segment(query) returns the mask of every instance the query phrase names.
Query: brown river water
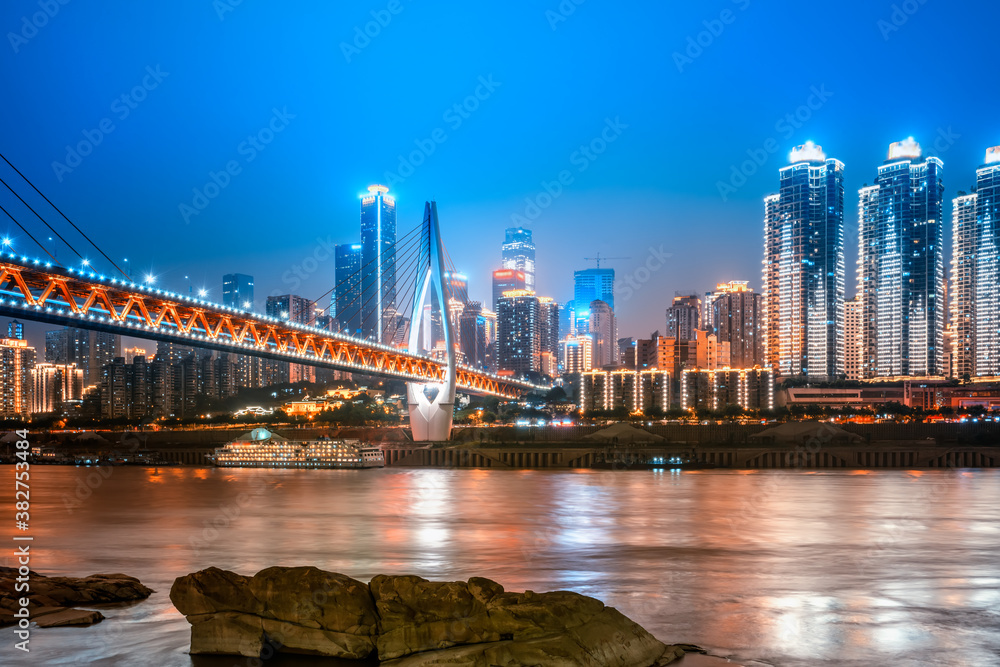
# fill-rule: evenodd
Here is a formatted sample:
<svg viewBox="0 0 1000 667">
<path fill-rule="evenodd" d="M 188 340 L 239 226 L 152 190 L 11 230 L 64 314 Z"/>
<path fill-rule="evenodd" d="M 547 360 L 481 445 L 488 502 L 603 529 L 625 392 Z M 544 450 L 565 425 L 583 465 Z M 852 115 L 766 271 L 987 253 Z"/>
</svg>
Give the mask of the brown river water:
<svg viewBox="0 0 1000 667">
<path fill-rule="evenodd" d="M 271 471 L 234 469 L 32 466 L 31 483 L 32 569 L 46 575 L 78 575 L 120 571 L 137 577 L 157 592 L 145 602 L 102 610 L 108 620 L 89 628 L 34 629 L 28 654 L 15 650 L 12 629 L 2 631 L 0 665 L 140 665 L 206 667 L 253 667 L 254 661 L 236 657 L 193 658 L 187 654 L 190 627 L 166 597 L 174 577 L 213 565 L 249 575 L 271 565 L 313 565 L 366 580 L 379 573 L 414 574 L 441 580 L 486 576 L 513 590 L 575 590 L 615 606 L 664 641 L 695 643 L 738 664 L 794 666 L 1000 665 L 1000 470 L 901 471 L 527 471 L 420 469 Z M 321 667 L 341 662 L 296 657 L 264 663 Z M 1 466 L 6 498 L 13 505 L 13 466 Z M 3 522 L 3 541 L 12 546 L 12 516 Z M 0 564 L 13 565 L 13 546 L 0 551 Z M 709 664 L 705 659 L 688 657 L 681 667 Z"/>
</svg>

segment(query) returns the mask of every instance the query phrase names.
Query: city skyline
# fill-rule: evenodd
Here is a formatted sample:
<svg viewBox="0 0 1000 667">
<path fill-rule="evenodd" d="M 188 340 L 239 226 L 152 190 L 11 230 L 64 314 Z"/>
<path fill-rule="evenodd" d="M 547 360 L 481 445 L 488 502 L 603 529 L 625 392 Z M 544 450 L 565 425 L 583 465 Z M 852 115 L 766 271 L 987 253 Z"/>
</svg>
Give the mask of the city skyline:
<svg viewBox="0 0 1000 667">
<path fill-rule="evenodd" d="M 947 36 L 935 65 L 940 90 L 929 98 L 886 115 L 872 112 L 880 82 L 852 74 L 863 61 L 902 66 L 905 52 L 939 36 L 937 28 L 964 5 L 924 5 L 900 27 L 891 23 L 891 9 L 855 1 L 832 18 L 809 6 L 795 7 L 778 21 L 788 29 L 808 25 L 816 41 L 863 37 L 844 63 L 819 59 L 795 63 L 779 85 L 767 73 L 784 61 L 784 44 L 758 40 L 772 19 L 739 2 L 731 5 L 736 19 L 694 57 L 687 54 L 715 13 L 703 7 L 642 7 L 651 20 L 635 26 L 616 8 L 587 6 L 554 26 L 544 13 L 505 8 L 489 17 L 495 28 L 525 32 L 530 47 L 526 58 L 500 61 L 488 55 L 496 40 L 441 8 L 407 6 L 376 40 L 349 61 L 338 44 L 352 41 L 351 28 L 310 39 L 323 25 L 364 26 L 367 11 L 325 7 L 311 24 L 243 5 L 218 22 L 210 8 L 204 26 L 192 8 L 161 9 L 155 19 L 176 34 L 203 45 L 195 55 L 178 52 L 175 39 L 135 40 L 124 26 L 150 17 L 146 8 L 122 9 L 100 18 L 87 12 L 62 12 L 2 66 L 15 88 L 41 77 L 75 93 L 70 109 L 45 97 L 2 112 L 9 125 L 23 129 L 5 152 L 74 219 L 87 226 L 108 220 L 107 198 L 121 200 L 110 221 L 143 221 L 131 234 L 102 240 L 115 260 L 128 258 L 135 272 L 153 270 L 163 285 L 181 292 L 188 274 L 218 302 L 218 275 L 232 270 L 255 274 L 257 265 L 274 266 L 274 274 L 257 276 L 257 297 L 292 292 L 314 299 L 328 289 L 334 244 L 354 242 L 357 217 L 352 195 L 394 173 L 400 231 L 418 224 L 423 200 L 435 198 L 443 208 L 443 232 L 460 269 L 469 274 L 472 299 L 489 304 L 489 276 L 496 250 L 478 237 L 497 238 L 524 217 L 539 249 L 538 289 L 562 303 L 571 297 L 562 277 L 596 252 L 633 258 L 609 264 L 624 278 L 643 268 L 650 246 L 674 255 L 641 288 L 694 294 L 719 282 L 748 279 L 758 289 L 757 259 L 744 251 L 758 242 L 759 198 L 773 190 L 773 173 L 794 146 L 813 140 L 846 164 L 846 227 L 855 225 L 856 194 L 882 159 L 886 143 L 911 135 L 948 165 L 947 197 L 970 187 L 983 147 L 1000 144 L 1000 133 L 986 106 L 964 103 L 975 81 L 955 37 Z M 160 132 L 198 89 L 221 86 L 231 94 L 220 113 L 194 114 L 183 134 L 188 149 L 181 155 L 171 134 Z M 433 68 L 438 52 L 421 55 L 417 40 L 430 27 L 449 29 L 468 54 L 462 65 L 429 81 L 418 73 Z M 373 95 L 342 106 L 338 92 L 366 87 L 381 72 L 399 97 L 415 100 L 404 113 Z M 626 21 L 635 35 L 604 63 L 577 45 Z M 116 128 L 69 172 L 54 173 L 53 163 L 67 164 L 67 147 L 80 143 L 106 116 Z M 232 159 L 242 171 L 185 222 L 179 211 Z M 267 58 L 252 51 L 250 40 L 273 29 L 298 32 L 290 53 Z M 615 307 L 624 330 L 656 329 L 663 318 L 639 306 L 640 298 Z M 204 70 L 202 62 L 227 62 L 228 52 L 239 53 L 269 86 L 245 85 L 231 67 Z M 38 56 L 55 41 L 80 54 L 63 74 Z M 112 63 L 99 61 L 79 45 L 83 35 L 113 44 L 125 57 Z M 641 49 L 652 86 L 636 87 L 633 78 L 618 75 Z M 321 64 L 303 74 L 326 85 L 303 86 L 277 80 L 276 72 L 298 70 L 302 61 Z M 282 128 L 263 149 L 239 148 L 246 137 L 272 125 Z M 988 42 L 988 19 L 967 27 L 962 43 Z M 615 138 L 592 160 L 578 148 L 604 136 Z M 146 81 L 135 110 L 112 101 Z M 534 62 L 565 63 L 560 77 L 534 72 Z M 523 108 L 541 109 L 510 130 L 504 124 Z M 22 15 L 12 6 L 0 15 L 0 24 L 18 26 Z M 748 68 L 738 57 L 750 48 L 759 54 L 760 67 Z M 233 24 L 241 30 L 220 43 L 196 37 L 222 34 Z M 761 90 L 768 92 L 756 105 L 732 103 Z M 728 259 L 716 262 L 697 261 L 698 252 Z M 847 242 L 846 263 L 852 267 L 857 250 Z M 179 237 L 195 233 L 204 243 L 182 243 Z M 77 86 L 74 81 L 92 81 L 99 71 L 100 86 Z M 706 239 L 705 224 L 724 232 Z M 721 75 L 729 82 L 724 88 L 711 85 Z M 692 100 L 685 105 L 663 104 L 669 99 Z M 656 39 L 641 39 L 656 24 Z M 565 169 L 573 182 L 559 183 Z M 347 126 L 361 130 L 342 138 Z M 103 183 L 119 183 L 113 194 Z"/>
</svg>

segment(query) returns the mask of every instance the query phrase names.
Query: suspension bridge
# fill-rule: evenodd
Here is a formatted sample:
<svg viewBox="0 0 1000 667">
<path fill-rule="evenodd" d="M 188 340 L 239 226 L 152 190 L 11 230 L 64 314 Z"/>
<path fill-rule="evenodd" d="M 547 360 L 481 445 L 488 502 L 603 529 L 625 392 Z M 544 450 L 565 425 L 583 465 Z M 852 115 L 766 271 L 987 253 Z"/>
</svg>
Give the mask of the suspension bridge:
<svg viewBox="0 0 1000 667">
<path fill-rule="evenodd" d="M 116 269 L 121 277 L 101 275 L 86 262 L 79 268 L 61 265 L 15 216 L 0 204 L 0 210 L 50 257 L 46 260 L 0 249 L 0 315 L 178 344 L 398 380 L 406 381 L 411 430 L 416 441 L 449 439 L 456 390 L 513 399 L 532 391 L 550 388 L 503 376 L 457 362 L 454 325 L 447 311 L 451 292 L 444 275 L 453 269 L 440 235 L 436 202 L 426 202 L 423 221 L 392 246 L 394 269 L 405 277 L 397 283 L 400 298 L 391 305 L 392 313 L 377 313 L 382 335 L 366 338 L 315 326 L 316 311 L 306 323 L 258 314 L 134 281 L 1 154 L 1 158 Z M 431 338 L 429 308 L 437 307 L 443 348 L 436 358 L 423 349 Z M 2 177 L 0 182 L 51 231 L 83 260 L 82 256 Z M 405 321 L 408 335 L 406 342 L 395 343 Z M 408 305 L 410 320 L 393 316 Z"/>
</svg>

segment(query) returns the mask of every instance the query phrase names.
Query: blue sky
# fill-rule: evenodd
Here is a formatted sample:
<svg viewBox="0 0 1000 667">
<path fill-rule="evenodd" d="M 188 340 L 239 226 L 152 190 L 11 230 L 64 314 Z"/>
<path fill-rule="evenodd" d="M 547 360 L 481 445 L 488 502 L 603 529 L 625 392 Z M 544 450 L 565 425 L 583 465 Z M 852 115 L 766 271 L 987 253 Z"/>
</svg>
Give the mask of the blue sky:
<svg viewBox="0 0 1000 667">
<path fill-rule="evenodd" d="M 741 278 L 760 285 L 762 197 L 773 190 L 791 147 L 811 139 L 847 165 L 848 293 L 853 293 L 857 189 L 872 180 L 890 142 L 911 136 L 943 159 L 948 199 L 969 186 L 988 146 L 1000 144 L 1000 121 L 990 47 L 1000 11 L 993 5 L 963 1 L 810 3 L 713 0 L 699 3 L 564 1 L 476 3 L 403 0 L 339 3 L 308 1 L 273 3 L 195 0 L 166 3 L 90 3 L 68 0 L 9 0 L 0 11 L 0 71 L 6 86 L 1 151 L 113 257 L 177 290 L 205 287 L 220 300 L 222 273 L 241 272 L 256 276 L 258 306 L 272 292 L 317 297 L 332 286 L 334 265 L 325 247 L 358 239 L 360 193 L 371 183 L 392 180 L 401 231 L 418 224 L 425 199 L 437 199 L 446 243 L 456 264 L 469 275 L 471 297 L 487 301 L 505 226 L 528 219 L 538 247 L 538 291 L 562 302 L 572 297 L 572 271 L 594 265 L 583 257 L 610 255 L 621 280 L 633 276 L 632 298 L 617 300 L 621 335 L 641 336 L 663 326 L 664 309 L 675 292 L 707 291 L 720 281 Z M 16 207 L 10 210 L 46 239 L 33 215 Z M 31 242 L 10 225 L 17 249 L 32 253 Z M 66 149 L 82 143 L 87 155 L 76 158 Z M 67 231 L 67 239 L 81 251 L 86 244 Z M 69 249 L 58 247 L 60 260 L 72 259 Z"/>
</svg>

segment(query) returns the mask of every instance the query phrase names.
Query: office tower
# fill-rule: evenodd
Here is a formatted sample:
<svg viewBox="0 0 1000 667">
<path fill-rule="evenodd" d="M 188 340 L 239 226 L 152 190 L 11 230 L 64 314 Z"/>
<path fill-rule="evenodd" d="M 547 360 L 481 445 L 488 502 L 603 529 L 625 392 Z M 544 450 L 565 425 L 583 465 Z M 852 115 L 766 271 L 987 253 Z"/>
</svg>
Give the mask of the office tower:
<svg viewBox="0 0 1000 667">
<path fill-rule="evenodd" d="M 446 294 L 450 299 L 454 299 L 464 305 L 469 302 L 468 287 L 468 280 L 467 276 L 459 272 L 454 272 L 446 271 L 444 275 L 444 279 Z"/>
<path fill-rule="evenodd" d="M 35 365 L 36 359 L 35 349 L 28 346 L 25 340 L 9 338 L 0 339 L 0 417 L 25 419 L 29 415 L 33 401 L 33 386 L 31 372 Z"/>
<path fill-rule="evenodd" d="M 287 295 L 273 296 L 267 298 L 265 309 L 266 315 L 290 322 L 302 324 L 311 324 L 316 310 L 315 302 L 300 296 L 288 294 Z M 281 361 L 279 366 L 283 381 L 290 382 L 315 382 L 315 367 L 301 364 L 291 364 Z"/>
<path fill-rule="evenodd" d="M 671 305 L 666 309 L 666 336 L 678 340 L 695 340 L 695 330 L 700 329 L 701 302 L 697 295 L 675 296 Z"/>
<path fill-rule="evenodd" d="M 505 233 L 505 240 L 502 246 L 502 262 L 501 266 L 505 269 L 511 269 L 524 273 L 526 286 L 521 289 L 535 290 L 535 246 L 532 240 L 532 232 L 523 228 L 506 228 Z"/>
<path fill-rule="evenodd" d="M 571 374 L 589 372 L 593 367 L 592 337 L 588 335 L 573 335 L 566 337 L 563 341 L 563 359 L 564 373 Z"/>
<path fill-rule="evenodd" d="M 951 336 L 952 376 L 961 379 L 969 379 L 976 376 L 976 289 L 978 240 L 977 207 L 977 193 L 967 194 L 959 192 L 959 196 L 953 200 L 953 238 L 951 270 Z"/>
<path fill-rule="evenodd" d="M 485 350 L 486 342 L 481 336 L 483 332 L 479 326 L 479 319 L 482 312 L 482 304 L 478 302 L 467 302 L 463 308 L 459 320 L 458 331 L 462 356 L 466 365 L 475 368 L 481 368 Z"/>
<path fill-rule="evenodd" d="M 31 413 L 54 413 L 60 410 L 64 402 L 78 400 L 82 398 L 84 382 L 83 371 L 74 364 L 64 365 L 45 363 L 37 363 L 31 371 L 32 395 L 32 402 Z"/>
<path fill-rule="evenodd" d="M 22 323 L 15 319 L 8 323 L 7 334 L 7 339 L 24 340 L 24 331 Z"/>
<path fill-rule="evenodd" d="M 503 293 L 509 291 L 522 291 L 527 289 L 526 284 L 526 276 L 524 272 L 512 269 L 501 269 L 493 272 L 492 276 L 493 286 L 493 310 L 498 312 L 498 308 L 499 300 Z"/>
<path fill-rule="evenodd" d="M 945 317 L 942 206 L 944 186 L 941 181 L 942 161 L 934 157 L 922 159 L 920 146 L 912 138 L 890 145 L 888 157 L 878 171 L 875 184 L 860 190 L 859 291 L 862 299 L 863 339 L 863 377 L 932 376 L 944 373 L 944 327 Z"/>
<path fill-rule="evenodd" d="M 976 188 L 973 194 L 960 193 L 953 201 L 953 244 L 951 298 L 952 359 L 954 376 L 961 379 L 979 376 L 1000 376 L 1000 251 L 1000 146 L 987 149 L 985 162 L 976 172 Z"/>
<path fill-rule="evenodd" d="M 595 300 L 589 303 L 588 320 L 588 332 L 592 339 L 592 366 L 596 369 L 617 364 L 617 326 L 614 313 L 610 305 L 600 300 Z"/>
<path fill-rule="evenodd" d="M 765 352 L 767 364 L 775 368 L 781 376 L 806 375 L 819 379 L 831 379 L 841 374 L 844 286 L 844 165 L 840 161 L 826 157 L 820 146 L 808 142 L 791 150 L 790 165 L 779 169 L 779 193 L 765 198 L 765 249 L 763 274 L 765 327 Z"/>
<path fill-rule="evenodd" d="M 335 287 L 332 302 L 331 314 L 337 319 L 341 331 L 354 336 L 360 335 L 361 327 L 361 282 L 362 244 L 342 244 L 335 247 Z"/>
<path fill-rule="evenodd" d="M 395 323 L 396 277 L 396 207 L 394 198 L 388 195 L 388 188 L 380 185 L 373 185 L 368 188 L 369 194 L 362 198 L 361 217 L 361 292 L 361 325 L 362 337 L 380 342 L 389 334 L 390 324 Z"/>
<path fill-rule="evenodd" d="M 614 308 L 614 269 L 604 269 L 596 268 L 574 272 L 574 283 L 575 323 L 576 333 L 585 334 L 589 331 L 590 314 L 588 309 L 590 304 L 596 300 L 604 302 L 613 312 Z"/>
<path fill-rule="evenodd" d="M 539 297 L 540 346 L 540 371 L 547 376 L 554 377 L 558 376 L 559 354 L 559 306 L 551 297 Z"/>
<path fill-rule="evenodd" d="M 140 356 L 147 357 L 147 352 L 144 348 L 135 347 L 133 348 L 126 348 L 122 350 L 122 355 L 125 359 L 125 364 L 131 364 L 136 357 Z"/>
<path fill-rule="evenodd" d="M 702 326 L 709 333 L 715 333 L 720 343 L 729 343 L 731 356 L 730 361 L 733 368 L 751 368 L 764 365 L 762 331 L 763 304 L 762 296 L 749 288 L 747 281 L 731 281 L 727 283 L 720 283 L 713 297 L 711 312 L 712 328 Z"/>
<path fill-rule="evenodd" d="M 252 311 L 254 307 L 254 280 L 252 276 L 236 273 L 231 274 L 225 274 L 223 277 L 223 305 L 236 309 Z"/>
<path fill-rule="evenodd" d="M 485 370 L 492 372 L 497 372 L 497 360 L 498 345 L 497 347 L 498 327 L 497 312 L 484 308 L 477 319 L 477 326 L 482 330 L 482 338 L 485 346 L 482 352 L 482 365 Z"/>
<path fill-rule="evenodd" d="M 505 371 L 516 375 L 540 371 L 541 336 L 540 303 L 534 292 L 527 290 L 509 290 L 499 298 L 497 315 L 498 335 L 498 367 L 501 372 Z"/>
<path fill-rule="evenodd" d="M 844 328 L 844 360 L 842 365 L 844 374 L 846 379 L 856 381 L 862 379 L 862 347 L 863 343 L 862 326 L 862 301 L 859 294 L 852 299 L 845 301 Z"/>
</svg>

